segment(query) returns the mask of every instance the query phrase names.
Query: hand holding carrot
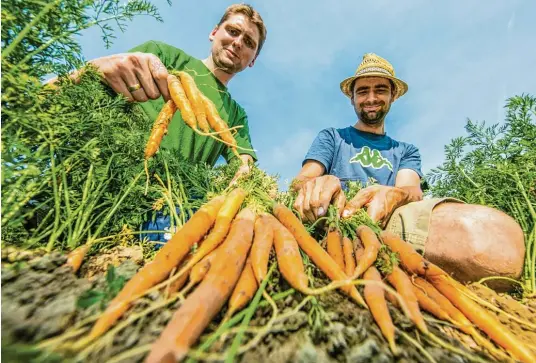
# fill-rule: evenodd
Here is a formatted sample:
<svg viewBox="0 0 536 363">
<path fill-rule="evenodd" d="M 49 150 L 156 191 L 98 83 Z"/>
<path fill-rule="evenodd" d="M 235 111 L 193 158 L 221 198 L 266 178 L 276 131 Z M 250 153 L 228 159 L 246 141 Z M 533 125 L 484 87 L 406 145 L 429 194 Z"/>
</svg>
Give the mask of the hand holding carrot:
<svg viewBox="0 0 536 363">
<path fill-rule="evenodd" d="M 347 203 L 342 214 L 343 218 L 349 217 L 362 207 L 367 207 L 367 212 L 373 221 L 380 221 L 384 224 L 386 223 L 394 210 L 403 205 L 408 203 L 408 192 L 401 188 L 378 185 L 373 185 L 359 191 L 353 199 Z"/>
<path fill-rule="evenodd" d="M 166 101 L 170 99 L 167 83 L 167 79 L 168 73 L 166 68 L 156 55 L 145 53 L 137 52 L 119 54 L 98 58 L 88 62 L 97 67 L 101 73 L 105 82 L 115 91 L 123 95 L 132 101 L 144 102 L 150 99 L 156 99 L 163 96 Z"/>
<path fill-rule="evenodd" d="M 325 175 L 319 177 L 313 178 L 307 181 L 302 184 L 295 202 L 293 208 L 298 211 L 302 219 L 313 222 L 318 218 L 324 216 L 328 209 L 329 204 L 333 201 L 340 212 L 345 204 L 346 200 L 342 189 L 340 181 L 337 177 L 330 175 Z"/>
</svg>

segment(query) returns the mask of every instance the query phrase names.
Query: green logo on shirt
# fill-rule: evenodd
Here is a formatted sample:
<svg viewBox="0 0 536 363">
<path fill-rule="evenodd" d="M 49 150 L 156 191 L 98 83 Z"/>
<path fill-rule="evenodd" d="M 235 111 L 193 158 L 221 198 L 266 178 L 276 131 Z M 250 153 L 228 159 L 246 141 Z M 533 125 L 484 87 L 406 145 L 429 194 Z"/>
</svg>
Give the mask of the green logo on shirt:
<svg viewBox="0 0 536 363">
<path fill-rule="evenodd" d="M 372 167 L 375 169 L 379 169 L 385 166 L 391 171 L 393 170 L 391 162 L 381 155 L 379 151 L 375 149 L 373 150 L 366 146 L 364 146 L 359 153 L 350 159 L 349 163 L 358 163 L 365 167 Z"/>
</svg>

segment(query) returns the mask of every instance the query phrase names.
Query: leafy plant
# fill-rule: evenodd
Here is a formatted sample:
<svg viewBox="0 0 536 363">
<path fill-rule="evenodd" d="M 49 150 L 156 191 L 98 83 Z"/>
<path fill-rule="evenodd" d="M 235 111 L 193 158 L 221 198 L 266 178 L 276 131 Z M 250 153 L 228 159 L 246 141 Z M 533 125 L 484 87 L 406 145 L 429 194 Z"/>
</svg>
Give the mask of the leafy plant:
<svg viewBox="0 0 536 363">
<path fill-rule="evenodd" d="M 458 198 L 468 203 L 487 205 L 503 211 L 513 217 L 521 226 L 525 235 L 526 253 L 524 275 L 526 290 L 530 292 L 536 291 L 536 132 L 536 97 L 529 95 L 523 95 L 509 98 L 506 103 L 506 119 L 504 123 L 487 126 L 483 121 L 479 123 L 468 120 L 466 127 L 467 135 L 455 138 L 445 148 L 445 162 L 433 170 L 426 176 L 431 185 L 429 194 L 438 197 L 448 196 Z"/>
<path fill-rule="evenodd" d="M 123 31 L 127 21 L 138 15 L 148 15 L 161 20 L 153 4 L 144 0 L 119 1 L 115 0 L 87 0 L 75 2 L 57 0 L 49 3 L 33 1 L 26 2 L 12 1 L 2 5 L 2 228 L 4 242 L 27 246 L 46 244 L 50 249 L 67 246 L 73 248 L 99 233 L 106 235 L 119 231 L 126 225 L 136 228 L 153 213 L 153 202 L 161 197 L 161 186 L 154 180 L 148 194 L 144 195 L 143 183 L 136 180 L 142 169 L 143 147 L 152 123 L 136 105 L 117 95 L 101 82 L 98 73 L 90 66 L 83 66 L 80 81 L 75 83 L 66 76 L 67 72 L 84 65 L 80 47 L 74 38 L 79 32 L 92 26 L 100 27 L 104 41 L 108 46 L 113 39 L 113 25 Z M 205 166 L 188 166 L 176 160 L 169 151 L 162 150 L 152 163 L 151 171 L 158 175 L 183 181 L 182 187 L 191 188 L 198 201 L 202 200 L 211 186 L 212 175 Z M 41 80 L 51 73 L 58 73 L 60 77 L 56 87 L 44 86 Z M 118 197 L 128 192 L 128 197 L 118 204 Z"/>
<path fill-rule="evenodd" d="M 77 306 L 80 308 L 85 309 L 98 303 L 101 310 L 104 310 L 109 301 L 111 301 L 121 290 L 125 284 L 126 280 L 123 276 L 116 274 L 115 267 L 109 263 L 106 274 L 105 287 L 103 290 L 96 289 L 88 290 L 80 296 L 77 302 Z"/>
</svg>

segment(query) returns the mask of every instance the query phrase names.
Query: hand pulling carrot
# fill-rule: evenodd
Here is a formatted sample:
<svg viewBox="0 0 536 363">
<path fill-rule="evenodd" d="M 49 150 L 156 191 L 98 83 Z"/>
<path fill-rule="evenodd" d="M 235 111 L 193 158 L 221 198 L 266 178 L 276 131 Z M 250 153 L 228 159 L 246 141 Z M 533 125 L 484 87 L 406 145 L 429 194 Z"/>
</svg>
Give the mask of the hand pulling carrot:
<svg viewBox="0 0 536 363">
<path fill-rule="evenodd" d="M 300 247 L 323 272 L 333 281 L 344 280 L 348 280 L 348 277 L 335 261 L 330 256 L 307 231 L 298 218 L 292 212 L 292 211 L 282 204 L 276 203 L 273 208 L 273 213 L 276 217 L 292 234 L 298 243 Z M 368 308 L 355 286 L 351 285 L 341 286 L 341 290 L 348 294 L 352 299 L 364 307 Z"/>
<path fill-rule="evenodd" d="M 268 270 L 268 262 L 273 243 L 274 235 L 273 227 L 269 222 L 268 215 L 262 213 L 257 219 L 255 223 L 255 228 L 254 239 L 250 254 L 252 266 L 257 282 L 260 284 L 266 275 Z"/>
<path fill-rule="evenodd" d="M 188 73 L 184 71 L 179 71 L 178 73 L 180 81 L 182 85 L 187 97 L 189 100 L 191 105 L 199 127 L 203 132 L 208 133 L 210 130 L 205 111 L 205 107 L 201 95 L 201 93 L 198 88 L 193 77 Z"/>
<path fill-rule="evenodd" d="M 247 207 L 238 214 L 232 224 L 231 229 L 217 256 L 218 257 L 201 283 L 175 313 L 171 320 L 152 347 L 151 351 L 146 359 L 145 363 L 168 362 L 182 361 L 190 348 L 197 340 L 203 331 L 213 318 L 220 310 L 231 293 L 239 278 L 245 263 L 246 257 L 251 246 L 252 242 L 255 218 L 254 212 Z"/>
<path fill-rule="evenodd" d="M 345 269 L 344 258 L 343 254 L 342 241 L 342 237 L 340 231 L 336 228 L 329 230 L 327 234 L 326 243 L 326 248 L 328 253 L 344 272 Z"/>
<path fill-rule="evenodd" d="M 343 237 L 343 250 L 345 266 L 345 272 L 347 276 L 351 276 L 354 272 L 356 265 L 356 260 L 354 256 L 353 247 L 352 241 L 347 237 Z"/>
<path fill-rule="evenodd" d="M 398 350 L 395 343 L 395 327 L 392 321 L 386 302 L 384 289 L 379 286 L 368 284 L 364 286 L 364 297 L 374 319 L 380 328 L 381 332 L 388 342 L 391 350 L 394 355 L 398 355 Z M 382 282 L 382 278 L 377 269 L 373 265 L 364 272 L 364 280 Z"/>
<path fill-rule="evenodd" d="M 428 333 L 428 329 L 424 321 L 424 319 L 420 311 L 418 301 L 415 295 L 411 281 L 404 271 L 397 266 L 393 266 L 391 273 L 386 276 L 386 277 L 390 284 L 394 286 L 397 291 L 402 297 L 408 308 L 412 320 L 416 325 L 420 331 L 426 334 Z"/>
<path fill-rule="evenodd" d="M 191 247 L 203 237 L 213 225 L 218 212 L 224 201 L 224 196 L 219 196 L 214 198 L 204 205 L 185 223 L 181 229 L 177 231 L 169 241 L 158 252 L 153 260 L 138 271 L 131 280 L 130 279 L 116 297 L 111 301 L 106 309 L 97 321 L 90 332 L 88 337 L 78 343 L 82 347 L 107 331 L 122 315 L 129 307 L 132 300 L 145 291 L 168 277 L 171 272 L 190 251 Z"/>
<path fill-rule="evenodd" d="M 368 226 L 362 225 L 357 228 L 357 235 L 364 245 L 365 249 L 364 250 L 363 255 L 359 260 L 355 269 L 355 270 L 351 276 L 354 279 L 358 278 L 365 271 L 371 266 L 373 265 L 377 258 L 381 245 L 374 231 Z"/>
</svg>

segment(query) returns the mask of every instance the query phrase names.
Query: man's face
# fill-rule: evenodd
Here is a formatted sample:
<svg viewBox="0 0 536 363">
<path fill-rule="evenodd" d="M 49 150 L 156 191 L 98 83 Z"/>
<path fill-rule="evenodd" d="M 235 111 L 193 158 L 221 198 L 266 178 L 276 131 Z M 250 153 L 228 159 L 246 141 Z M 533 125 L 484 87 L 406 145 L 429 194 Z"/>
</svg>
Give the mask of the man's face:
<svg viewBox="0 0 536 363">
<path fill-rule="evenodd" d="M 248 66 L 253 66 L 255 60 L 260 38 L 260 34 L 257 26 L 250 21 L 247 17 L 241 14 L 233 14 L 226 21 L 212 31 L 209 38 L 212 42 L 212 56 L 215 66 L 229 74 L 234 74 L 243 70 Z"/>
<path fill-rule="evenodd" d="M 392 87 L 388 79 L 380 77 L 363 77 L 356 80 L 353 88 L 352 103 L 359 119 L 367 125 L 377 125 L 382 123 L 390 108 L 390 106 L 393 100 Z"/>
</svg>

